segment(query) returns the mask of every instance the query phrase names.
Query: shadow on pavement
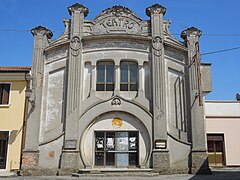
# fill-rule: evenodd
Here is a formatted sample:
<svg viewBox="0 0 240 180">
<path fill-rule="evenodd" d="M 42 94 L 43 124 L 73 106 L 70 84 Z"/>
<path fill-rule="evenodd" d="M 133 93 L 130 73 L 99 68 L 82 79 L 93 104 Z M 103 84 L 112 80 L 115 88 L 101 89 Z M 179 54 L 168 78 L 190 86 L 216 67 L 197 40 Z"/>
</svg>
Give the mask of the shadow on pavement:
<svg viewBox="0 0 240 180">
<path fill-rule="evenodd" d="M 236 169 L 232 168 L 234 169 L 213 169 L 212 171 L 212 175 L 196 175 L 189 179 L 194 180 L 203 180 L 201 179 L 208 180 L 215 180 L 213 179 L 220 180 L 239 180 L 240 178 L 240 168 Z"/>
</svg>

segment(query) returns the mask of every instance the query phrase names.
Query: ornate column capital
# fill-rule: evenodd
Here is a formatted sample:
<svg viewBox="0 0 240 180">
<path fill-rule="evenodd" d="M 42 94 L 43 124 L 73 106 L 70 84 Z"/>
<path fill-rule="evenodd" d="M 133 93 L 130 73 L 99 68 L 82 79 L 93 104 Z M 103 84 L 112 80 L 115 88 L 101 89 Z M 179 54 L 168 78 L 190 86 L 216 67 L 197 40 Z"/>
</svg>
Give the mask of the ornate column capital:
<svg viewBox="0 0 240 180">
<path fill-rule="evenodd" d="M 89 12 L 88 8 L 82 5 L 82 4 L 77 3 L 73 5 L 68 7 L 69 14 L 71 15 L 78 12 L 80 13 L 84 13 L 85 18 L 87 16 Z"/>
<path fill-rule="evenodd" d="M 155 4 L 147 8 L 146 9 L 146 15 L 150 17 L 151 17 L 152 14 L 163 14 L 163 16 L 166 12 L 166 8 L 161 5 L 157 4 Z"/>
<path fill-rule="evenodd" d="M 32 35 L 35 36 L 45 36 L 46 35 L 48 39 L 52 39 L 51 38 L 53 35 L 52 31 L 46 28 L 47 27 L 40 26 L 38 26 L 34 28 L 31 30 Z"/>
<path fill-rule="evenodd" d="M 202 31 L 194 27 L 190 27 L 190 28 L 185 29 L 187 30 L 182 31 L 181 36 L 182 39 L 187 40 L 185 39 L 189 36 L 197 36 L 198 38 L 202 35 Z"/>
</svg>

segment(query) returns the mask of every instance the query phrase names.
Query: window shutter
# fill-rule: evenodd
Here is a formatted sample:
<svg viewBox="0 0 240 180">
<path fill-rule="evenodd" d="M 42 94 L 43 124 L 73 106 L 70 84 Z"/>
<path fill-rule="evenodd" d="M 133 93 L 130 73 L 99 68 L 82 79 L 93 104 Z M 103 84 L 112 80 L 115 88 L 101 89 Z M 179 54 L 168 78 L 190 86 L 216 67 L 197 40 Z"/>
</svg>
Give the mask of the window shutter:
<svg viewBox="0 0 240 180">
<path fill-rule="evenodd" d="M 0 104 L 2 104 L 3 92 L 3 84 L 0 84 Z"/>
<path fill-rule="evenodd" d="M 8 104 L 9 102 L 9 98 L 10 88 L 10 84 L 3 84 L 3 91 L 2 104 Z"/>
</svg>

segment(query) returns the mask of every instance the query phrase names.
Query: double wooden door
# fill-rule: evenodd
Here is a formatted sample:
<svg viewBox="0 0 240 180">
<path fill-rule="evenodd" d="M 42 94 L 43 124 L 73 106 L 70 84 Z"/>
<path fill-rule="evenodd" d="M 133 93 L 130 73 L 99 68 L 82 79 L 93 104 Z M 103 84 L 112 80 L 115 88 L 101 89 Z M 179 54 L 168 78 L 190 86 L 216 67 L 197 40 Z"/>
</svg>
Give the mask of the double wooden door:
<svg viewBox="0 0 240 180">
<path fill-rule="evenodd" d="M 215 134 L 210 135 L 207 135 L 208 154 L 209 165 L 212 166 L 224 166 L 224 138 L 222 134 Z"/>
</svg>

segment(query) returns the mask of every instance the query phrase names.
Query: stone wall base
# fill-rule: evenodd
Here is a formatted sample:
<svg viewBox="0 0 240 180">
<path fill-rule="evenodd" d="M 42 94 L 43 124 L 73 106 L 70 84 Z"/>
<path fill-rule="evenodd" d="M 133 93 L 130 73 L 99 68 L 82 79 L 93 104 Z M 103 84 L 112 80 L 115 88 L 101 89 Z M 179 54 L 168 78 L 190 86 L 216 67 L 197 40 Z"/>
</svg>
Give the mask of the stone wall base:
<svg viewBox="0 0 240 180">
<path fill-rule="evenodd" d="M 191 152 L 192 156 L 192 164 L 191 171 L 189 171 L 193 174 L 211 174 L 211 171 L 209 167 L 208 160 L 208 156 L 206 151 L 193 151 Z"/>
<path fill-rule="evenodd" d="M 153 157 L 153 172 L 161 174 L 170 174 L 172 173 L 170 167 L 170 162 L 169 151 L 167 150 L 153 150 L 152 159 Z"/>
<path fill-rule="evenodd" d="M 78 169 L 83 169 L 84 167 L 84 166 L 80 157 L 80 155 L 78 151 L 64 151 L 62 154 L 61 165 L 60 172 L 59 170 L 59 175 L 71 175 L 72 173 L 76 173 L 80 170 Z"/>
<path fill-rule="evenodd" d="M 39 152 L 37 151 L 24 151 L 22 157 L 22 166 L 21 168 L 23 175 L 30 176 L 38 176 L 40 173 L 38 169 L 39 161 Z"/>
</svg>

